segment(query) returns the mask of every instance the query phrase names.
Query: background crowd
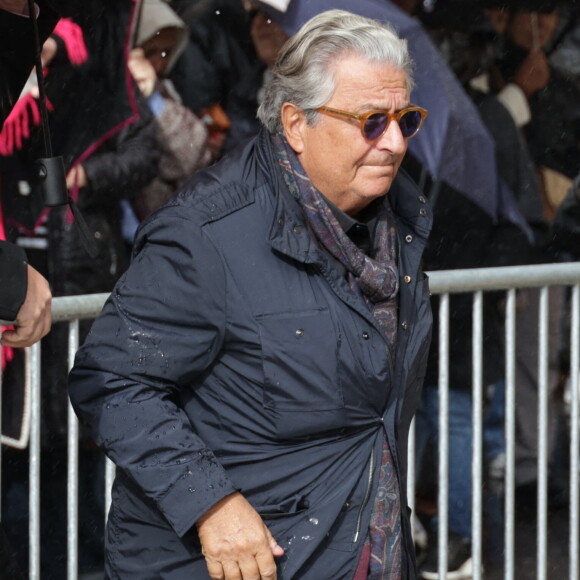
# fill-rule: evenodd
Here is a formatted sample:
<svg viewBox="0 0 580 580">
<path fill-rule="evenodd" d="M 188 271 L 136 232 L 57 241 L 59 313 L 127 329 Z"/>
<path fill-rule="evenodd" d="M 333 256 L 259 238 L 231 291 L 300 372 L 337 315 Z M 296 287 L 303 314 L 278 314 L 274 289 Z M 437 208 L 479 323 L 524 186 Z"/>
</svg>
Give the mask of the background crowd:
<svg viewBox="0 0 580 580">
<path fill-rule="evenodd" d="M 293 31 L 291 19 L 250 0 L 96 0 L 68 10 L 42 48 L 42 57 L 54 151 L 63 156 L 69 190 L 85 217 L 97 247 L 97 257 L 87 255 L 68 208 L 45 208 L 34 160 L 43 156 L 37 86 L 33 75 L 0 134 L 0 236 L 26 249 L 30 264 L 49 280 L 55 296 L 109 292 L 130 261 L 131 243 L 139 223 L 172 197 L 193 173 L 213 163 L 259 130 L 256 114 L 265 80 L 281 46 Z M 421 186 L 434 208 L 434 227 L 424 259 L 425 271 L 576 260 L 580 218 L 580 6 L 571 0 L 377 0 L 371 3 L 420 29 L 428 38 L 415 56 L 418 79 L 426 47 L 440 67 L 429 71 L 413 102 L 430 110 L 428 122 L 437 127 L 442 109 L 429 89 L 441 82 L 453 87 L 453 103 L 443 103 L 451 112 L 448 133 L 457 140 L 424 140 L 430 153 L 441 155 L 442 171 L 434 171 L 424 152 L 411 148 L 403 165 Z M 450 569 L 459 569 L 469 560 L 471 525 L 471 297 L 457 295 L 451 300 L 450 417 Z M 66 382 L 65 331 L 56 324 L 42 346 L 43 384 L 43 572 L 48 579 L 65 577 Z M 537 341 L 529 326 L 536 324 L 539 296 L 528 289 L 518 295 L 517 428 L 516 485 L 524 507 L 535 497 L 537 450 Z M 488 295 L 485 304 L 486 456 L 490 480 L 503 478 L 503 296 Z M 436 511 L 432 502 L 434 466 L 427 449 L 437 445 L 437 328 L 417 423 L 418 503 L 430 541 L 423 562 L 423 578 L 436 570 Z M 103 492 L 97 487 L 103 459 L 86 436 L 81 450 L 81 526 L 81 566 L 86 572 L 102 567 Z M 550 295 L 552 501 L 562 501 L 565 476 L 553 450 L 562 445 L 556 417 L 564 378 L 568 373 L 562 321 L 566 319 L 567 297 L 562 290 Z M 3 452 L 3 525 L 13 545 L 23 548 L 18 555 L 22 569 L 27 567 L 27 453 L 7 448 Z M 22 415 L 22 352 L 2 350 L 4 376 L 3 427 L 9 437 L 17 437 Z M 444 177 L 482 163 L 467 140 L 472 125 L 492 141 L 494 154 L 483 171 L 498 176 L 483 202 L 473 196 L 477 179 L 468 187 Z M 338 4 L 320 2 L 320 11 Z M 418 37 L 409 37 L 411 53 Z"/>
</svg>

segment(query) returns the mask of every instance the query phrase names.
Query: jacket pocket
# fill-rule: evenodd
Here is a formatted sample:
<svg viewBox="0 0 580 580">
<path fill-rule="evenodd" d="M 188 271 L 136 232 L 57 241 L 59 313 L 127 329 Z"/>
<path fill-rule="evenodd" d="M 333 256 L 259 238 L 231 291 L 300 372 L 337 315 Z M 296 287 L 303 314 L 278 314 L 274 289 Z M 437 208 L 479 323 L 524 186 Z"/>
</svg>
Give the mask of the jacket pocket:
<svg viewBox="0 0 580 580">
<path fill-rule="evenodd" d="M 296 495 L 280 502 L 280 503 L 256 506 L 255 508 L 262 518 L 268 520 L 284 518 L 304 513 L 310 507 L 308 499 L 303 495 Z"/>
<path fill-rule="evenodd" d="M 310 311 L 269 314 L 258 316 L 262 354 L 264 378 L 264 391 L 263 404 L 267 408 L 279 411 L 322 411 L 338 409 L 344 406 L 343 393 L 338 377 L 338 360 L 339 338 L 328 310 L 308 310 Z"/>
</svg>

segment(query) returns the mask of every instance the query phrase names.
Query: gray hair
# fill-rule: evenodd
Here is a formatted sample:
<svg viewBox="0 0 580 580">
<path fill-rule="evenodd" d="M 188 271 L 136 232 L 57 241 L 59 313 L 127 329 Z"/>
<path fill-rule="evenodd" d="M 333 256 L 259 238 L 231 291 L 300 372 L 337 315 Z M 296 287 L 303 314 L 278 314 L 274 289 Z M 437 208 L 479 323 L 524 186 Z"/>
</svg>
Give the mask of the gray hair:
<svg viewBox="0 0 580 580">
<path fill-rule="evenodd" d="M 304 24 L 298 32 L 286 42 L 279 54 L 257 115 L 260 120 L 271 133 L 283 133 L 280 113 L 283 102 L 291 102 L 306 112 L 308 122 L 314 124 L 318 114 L 315 109 L 326 104 L 335 91 L 336 83 L 334 75 L 335 65 L 342 56 L 349 55 L 361 57 L 371 62 L 387 64 L 402 70 L 406 76 L 409 95 L 413 87 L 412 69 L 413 64 L 408 52 L 406 40 L 400 39 L 390 25 L 341 10 L 329 10 L 314 17 Z"/>
</svg>

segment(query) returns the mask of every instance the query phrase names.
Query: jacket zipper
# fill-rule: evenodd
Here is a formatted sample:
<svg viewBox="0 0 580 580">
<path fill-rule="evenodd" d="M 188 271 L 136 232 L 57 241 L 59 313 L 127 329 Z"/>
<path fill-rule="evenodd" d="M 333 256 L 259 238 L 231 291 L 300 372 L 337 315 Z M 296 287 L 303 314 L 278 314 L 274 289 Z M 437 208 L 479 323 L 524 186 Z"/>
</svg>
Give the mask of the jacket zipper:
<svg viewBox="0 0 580 580">
<path fill-rule="evenodd" d="M 362 521 L 362 517 L 363 511 L 369 499 L 370 493 L 372 486 L 372 482 L 374 470 L 374 465 L 375 461 L 374 454 L 374 448 L 371 453 L 367 483 L 364 498 L 362 503 L 358 514 L 353 543 L 357 543 L 360 533 L 360 529 Z"/>
</svg>

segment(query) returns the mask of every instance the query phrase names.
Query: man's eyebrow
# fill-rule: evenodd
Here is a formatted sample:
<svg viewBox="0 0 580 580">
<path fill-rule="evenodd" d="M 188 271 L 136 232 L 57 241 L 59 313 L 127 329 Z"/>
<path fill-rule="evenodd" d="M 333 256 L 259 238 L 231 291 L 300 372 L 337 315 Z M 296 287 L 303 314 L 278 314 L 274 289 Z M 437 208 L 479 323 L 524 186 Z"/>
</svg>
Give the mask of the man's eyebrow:
<svg viewBox="0 0 580 580">
<path fill-rule="evenodd" d="M 383 107 L 377 106 L 370 104 L 366 104 L 356 108 L 355 112 L 359 114 L 363 114 L 367 112 L 375 110 L 382 111 L 388 111 L 390 110 Z M 397 112 L 406 108 L 412 106 L 411 101 L 406 101 L 405 104 L 395 108 L 393 112 Z"/>
</svg>

